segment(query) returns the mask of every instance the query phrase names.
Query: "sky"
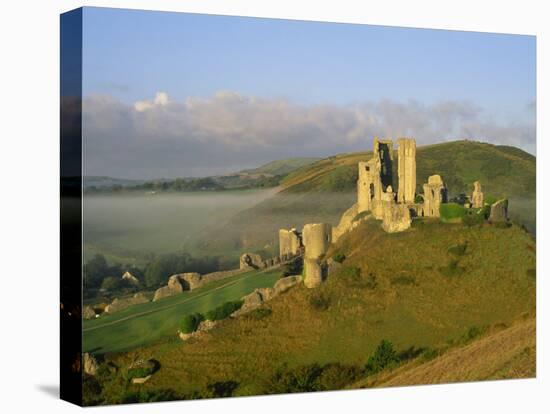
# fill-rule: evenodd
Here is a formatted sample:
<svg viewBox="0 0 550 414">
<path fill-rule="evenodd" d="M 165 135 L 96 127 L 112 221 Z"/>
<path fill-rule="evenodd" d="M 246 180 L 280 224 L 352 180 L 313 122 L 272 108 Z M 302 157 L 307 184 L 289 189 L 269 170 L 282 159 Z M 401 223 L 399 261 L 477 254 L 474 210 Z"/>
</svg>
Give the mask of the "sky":
<svg viewBox="0 0 550 414">
<path fill-rule="evenodd" d="M 338 153 L 371 149 L 373 136 L 395 138 L 412 135 L 420 145 L 464 138 L 518 147 L 535 154 L 536 37 L 526 36 L 253 18 L 96 8 L 85 8 L 83 16 L 83 125 L 86 175 L 106 175 L 123 178 L 166 178 L 222 174 L 260 165 L 271 160 L 299 156 L 327 156 Z"/>
</svg>

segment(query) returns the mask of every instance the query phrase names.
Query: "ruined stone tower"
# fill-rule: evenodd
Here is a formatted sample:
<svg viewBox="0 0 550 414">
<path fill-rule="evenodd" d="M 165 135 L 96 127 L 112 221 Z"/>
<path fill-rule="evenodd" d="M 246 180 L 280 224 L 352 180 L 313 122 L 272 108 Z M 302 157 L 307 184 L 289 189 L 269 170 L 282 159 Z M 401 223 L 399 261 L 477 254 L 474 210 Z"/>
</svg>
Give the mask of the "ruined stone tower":
<svg viewBox="0 0 550 414">
<path fill-rule="evenodd" d="M 380 202 L 382 199 L 382 195 L 386 192 L 386 188 L 392 184 L 393 144 L 391 140 L 380 140 L 376 138 L 374 140 L 373 157 L 367 162 L 358 162 L 358 169 L 357 193 L 358 199 L 358 212 L 371 211 L 374 217 L 381 219 L 383 215 L 383 208 Z"/>
<path fill-rule="evenodd" d="M 440 217 L 439 207 L 441 203 L 447 203 L 447 190 L 440 175 L 433 175 L 428 178 L 428 183 L 423 184 L 424 195 L 423 216 L 430 217 Z"/>
<path fill-rule="evenodd" d="M 321 262 L 321 260 L 331 243 L 332 239 L 332 225 L 323 223 L 316 223 L 312 224 L 306 224 L 303 229 L 302 235 L 303 243 L 305 247 L 304 262 L 304 283 L 306 287 L 311 288 L 317 287 L 323 282 L 326 277 L 326 269 Z"/>
<path fill-rule="evenodd" d="M 401 138 L 397 140 L 398 148 L 398 192 L 397 199 L 398 203 L 403 203 L 412 204 L 415 200 L 416 178 L 416 143 L 414 139 L 406 138 Z"/>
<path fill-rule="evenodd" d="M 472 207 L 475 208 L 482 208 L 484 205 L 484 195 L 482 191 L 481 190 L 481 185 L 479 181 L 475 181 L 474 184 L 474 190 L 472 194 L 471 199 Z"/>
</svg>

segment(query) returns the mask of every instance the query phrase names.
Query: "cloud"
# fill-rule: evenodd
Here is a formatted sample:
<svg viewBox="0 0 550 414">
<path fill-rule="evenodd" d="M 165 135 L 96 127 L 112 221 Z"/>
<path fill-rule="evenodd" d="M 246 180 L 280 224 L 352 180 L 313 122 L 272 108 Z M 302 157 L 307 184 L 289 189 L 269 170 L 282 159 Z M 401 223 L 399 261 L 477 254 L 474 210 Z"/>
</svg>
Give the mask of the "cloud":
<svg viewBox="0 0 550 414">
<path fill-rule="evenodd" d="M 520 121 L 498 122 L 481 108 L 468 101 L 446 101 L 428 105 L 416 101 L 400 102 L 385 100 L 346 106 L 328 105 L 298 105 L 283 99 L 270 99 L 243 95 L 230 91 L 221 91 L 208 98 L 189 97 L 183 101 L 171 101 L 166 92 L 158 92 L 153 99 L 127 104 L 107 96 L 90 96 L 84 100 L 85 172 L 89 175 L 109 175 L 121 177 L 143 178 L 209 175 L 231 172 L 276 159 L 297 156 L 326 156 L 338 153 L 370 149 L 373 136 L 396 138 L 402 136 L 415 137 L 419 145 L 449 140 L 469 139 L 516 146 L 535 153 L 535 130 L 534 113 Z"/>
<path fill-rule="evenodd" d="M 168 105 L 169 101 L 167 93 L 163 92 L 157 92 L 152 102 L 148 100 L 138 101 L 134 103 L 134 109 L 139 112 L 142 112 L 156 107 L 160 107 Z"/>
</svg>

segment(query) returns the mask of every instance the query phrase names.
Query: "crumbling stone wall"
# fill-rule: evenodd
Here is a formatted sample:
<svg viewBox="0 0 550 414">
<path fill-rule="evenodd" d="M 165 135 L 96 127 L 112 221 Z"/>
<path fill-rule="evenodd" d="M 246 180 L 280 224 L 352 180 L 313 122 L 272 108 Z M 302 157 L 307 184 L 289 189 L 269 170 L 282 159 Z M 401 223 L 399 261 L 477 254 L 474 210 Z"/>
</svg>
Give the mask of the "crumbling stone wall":
<svg viewBox="0 0 550 414">
<path fill-rule="evenodd" d="M 401 138 L 397 140 L 398 146 L 398 190 L 397 201 L 400 203 L 414 203 L 415 199 L 416 179 L 416 143 L 414 139 L 408 138 Z"/>
<path fill-rule="evenodd" d="M 252 253 L 245 253 L 240 256 L 240 270 L 246 270 L 263 268 L 264 261 L 260 255 Z"/>
<path fill-rule="evenodd" d="M 412 222 L 409 208 L 407 204 L 397 204 L 393 203 L 384 210 L 384 215 L 383 220 L 382 227 L 385 231 L 390 233 L 399 232 L 403 231 L 410 228 Z"/>
<path fill-rule="evenodd" d="M 285 229 L 279 229 L 279 257 L 283 260 L 287 259 L 300 254 L 302 246 L 302 237 L 301 233 L 294 228 L 289 230 Z"/>
<path fill-rule="evenodd" d="M 481 185 L 479 181 L 475 181 L 474 184 L 474 190 L 472 194 L 471 199 L 472 207 L 475 208 L 482 208 L 484 205 L 484 195 L 482 191 L 481 190 Z"/>
<path fill-rule="evenodd" d="M 424 198 L 424 203 L 422 211 L 424 216 L 429 217 L 440 217 L 439 208 L 441 203 L 447 202 L 447 190 L 440 175 L 433 175 L 428 178 L 428 183 L 423 184 Z"/>
<path fill-rule="evenodd" d="M 343 213 L 338 226 L 332 228 L 332 241 L 333 243 L 337 242 L 340 237 L 347 232 L 353 228 L 353 219 L 357 216 L 358 212 L 358 204 L 356 203 Z"/>
</svg>

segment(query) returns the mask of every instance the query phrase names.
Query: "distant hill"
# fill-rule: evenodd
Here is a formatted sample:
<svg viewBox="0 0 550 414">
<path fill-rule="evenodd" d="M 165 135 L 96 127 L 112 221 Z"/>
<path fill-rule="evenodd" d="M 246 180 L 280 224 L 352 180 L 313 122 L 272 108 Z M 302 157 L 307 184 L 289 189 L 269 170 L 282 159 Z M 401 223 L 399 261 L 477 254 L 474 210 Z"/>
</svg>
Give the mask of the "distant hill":
<svg viewBox="0 0 550 414">
<path fill-rule="evenodd" d="M 144 183 L 146 180 L 123 179 L 105 176 L 85 176 L 83 180 L 83 185 L 85 189 L 90 187 L 101 188 L 107 188 L 115 186 L 122 186 L 122 187 L 139 185 Z"/>
<path fill-rule="evenodd" d="M 279 160 L 272 161 L 268 163 L 256 168 L 243 170 L 237 173 L 241 175 L 247 174 L 249 175 L 260 174 L 281 175 L 285 175 L 300 168 L 311 164 L 315 162 L 320 160 L 320 158 L 308 157 L 303 157 L 299 158 L 291 158 Z"/>
<path fill-rule="evenodd" d="M 304 224 L 314 222 L 325 222 L 337 224 L 342 213 L 356 201 L 357 162 L 370 159 L 372 152 L 341 154 L 317 161 L 299 168 L 282 179 L 280 192 L 232 218 L 227 225 L 213 234 L 208 233 L 204 235 L 202 246 L 222 251 L 236 248 L 243 249 L 263 249 L 272 254 L 277 248 L 277 233 L 279 228 L 301 228 Z M 512 219 L 526 226 L 531 233 L 535 234 L 536 158 L 517 148 L 470 141 L 454 141 L 417 147 L 417 193 L 422 193 L 422 184 L 426 182 L 429 175 L 440 174 L 448 188 L 450 196 L 472 192 L 474 181 L 480 180 L 485 196 L 510 198 L 510 215 Z M 397 154 L 395 154 L 393 168 L 397 169 Z M 393 189 L 398 188 L 396 181 Z"/>
</svg>

